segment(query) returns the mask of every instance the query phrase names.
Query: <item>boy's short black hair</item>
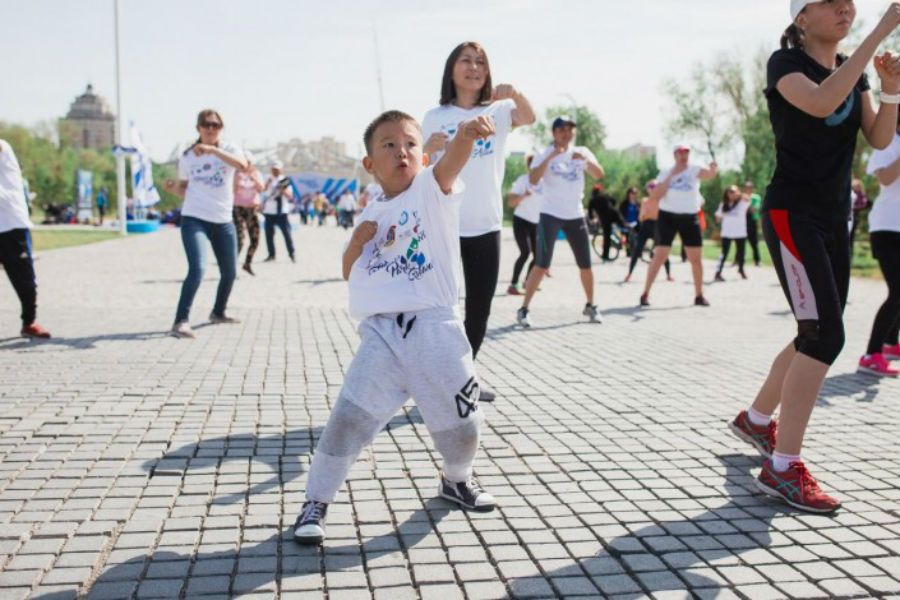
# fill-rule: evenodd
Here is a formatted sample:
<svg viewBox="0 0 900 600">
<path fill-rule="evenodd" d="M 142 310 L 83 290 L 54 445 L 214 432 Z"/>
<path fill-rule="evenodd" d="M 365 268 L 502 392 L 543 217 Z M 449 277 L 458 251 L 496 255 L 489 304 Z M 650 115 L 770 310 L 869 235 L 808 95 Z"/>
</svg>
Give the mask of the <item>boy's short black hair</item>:
<svg viewBox="0 0 900 600">
<path fill-rule="evenodd" d="M 370 123 L 365 130 L 363 138 L 367 154 L 371 154 L 371 142 L 378 127 L 385 123 L 390 123 L 406 121 L 412 121 L 417 127 L 421 128 L 415 118 L 408 114 L 398 110 L 389 110 L 381 114 Z"/>
</svg>

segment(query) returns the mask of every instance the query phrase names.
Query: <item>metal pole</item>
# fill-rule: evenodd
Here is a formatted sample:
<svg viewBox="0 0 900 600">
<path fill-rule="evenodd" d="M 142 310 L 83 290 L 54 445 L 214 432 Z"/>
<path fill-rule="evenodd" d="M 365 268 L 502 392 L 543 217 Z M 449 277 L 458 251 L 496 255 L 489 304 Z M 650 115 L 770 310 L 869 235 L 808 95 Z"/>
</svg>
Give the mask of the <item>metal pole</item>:
<svg viewBox="0 0 900 600">
<path fill-rule="evenodd" d="M 374 45 L 374 50 L 376 65 L 376 72 L 379 95 L 381 112 L 385 112 L 385 106 L 383 88 L 381 70 L 381 65 L 378 40 L 377 31 L 377 25 L 375 20 L 373 18 L 372 26 Z"/>
<path fill-rule="evenodd" d="M 120 35 L 120 11 L 119 0 L 113 0 L 114 7 L 115 53 L 117 113 L 116 144 L 123 148 L 124 124 L 121 93 Z M 118 152 L 116 158 L 117 188 L 117 204 L 120 234 L 127 235 L 127 201 L 125 163 L 124 153 Z"/>
</svg>

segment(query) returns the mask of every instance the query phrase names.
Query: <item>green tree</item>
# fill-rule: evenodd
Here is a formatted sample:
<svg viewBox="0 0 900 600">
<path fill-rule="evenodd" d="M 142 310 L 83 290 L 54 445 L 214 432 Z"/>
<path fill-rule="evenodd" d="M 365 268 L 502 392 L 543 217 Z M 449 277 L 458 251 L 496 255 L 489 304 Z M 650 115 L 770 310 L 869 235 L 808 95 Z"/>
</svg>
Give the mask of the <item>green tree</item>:
<svg viewBox="0 0 900 600">
<path fill-rule="evenodd" d="M 561 115 L 567 115 L 573 118 L 577 125 L 576 144 L 587 147 L 596 154 L 605 148 L 605 143 L 607 135 L 606 128 L 598 116 L 589 107 L 581 105 L 573 106 L 556 105 L 548 107 L 545 111 L 545 118 L 531 126 L 530 133 L 537 147 L 543 147 L 550 144 L 552 140 L 552 135 L 550 128 L 554 119 Z"/>
</svg>

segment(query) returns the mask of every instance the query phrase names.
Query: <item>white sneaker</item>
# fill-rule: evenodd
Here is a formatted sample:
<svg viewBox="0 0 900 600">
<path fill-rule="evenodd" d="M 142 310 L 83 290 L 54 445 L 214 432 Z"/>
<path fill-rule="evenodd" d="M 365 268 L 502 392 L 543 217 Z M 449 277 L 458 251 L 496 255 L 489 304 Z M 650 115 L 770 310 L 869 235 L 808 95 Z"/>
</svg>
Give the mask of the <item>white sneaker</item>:
<svg viewBox="0 0 900 600">
<path fill-rule="evenodd" d="M 438 492 L 440 497 L 455 503 L 467 510 L 473 510 L 479 512 L 492 512 L 496 506 L 496 502 L 493 496 L 483 490 L 475 477 L 470 477 L 466 482 L 454 483 L 448 480 L 445 475 L 441 472 L 441 480 Z"/>
<path fill-rule="evenodd" d="M 587 304 L 583 311 L 583 315 L 589 317 L 590 322 L 595 323 L 603 323 L 602 315 L 596 305 Z"/>
<path fill-rule="evenodd" d="M 196 337 L 194 332 L 187 321 L 175 322 L 169 333 L 172 336 L 178 338 L 186 338 L 193 339 Z"/>
<path fill-rule="evenodd" d="M 528 316 L 529 312 L 528 308 L 523 307 L 518 310 L 517 315 L 517 322 L 521 327 L 526 328 L 530 328 L 531 324 Z"/>
</svg>

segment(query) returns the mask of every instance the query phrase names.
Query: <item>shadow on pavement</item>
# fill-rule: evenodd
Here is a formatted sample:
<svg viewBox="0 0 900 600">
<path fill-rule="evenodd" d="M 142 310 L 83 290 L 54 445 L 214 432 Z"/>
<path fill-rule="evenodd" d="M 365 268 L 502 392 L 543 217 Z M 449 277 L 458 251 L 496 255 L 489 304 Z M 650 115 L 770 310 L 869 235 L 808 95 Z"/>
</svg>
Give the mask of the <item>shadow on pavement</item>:
<svg viewBox="0 0 900 600">
<path fill-rule="evenodd" d="M 787 513 L 787 509 L 758 494 L 748 471 L 759 463 L 756 458 L 740 454 L 716 456 L 724 468 L 724 504 L 691 517 L 673 521 L 662 521 L 640 528 L 629 535 L 601 541 L 604 548 L 599 554 L 546 573 L 547 578 L 580 578 L 581 586 L 592 586 L 585 578 L 592 577 L 599 584 L 600 592 L 586 592 L 583 587 L 579 593 L 616 594 L 616 598 L 646 598 L 651 594 L 679 592 L 690 597 L 688 590 L 712 595 L 721 590 L 731 589 L 732 585 L 708 565 L 712 561 L 721 561 L 723 565 L 740 564 L 734 559 L 747 552 L 766 548 L 771 544 L 770 529 L 773 516 Z M 532 584 L 525 578 L 509 581 L 513 596 L 527 595 Z M 559 587 L 557 594 L 565 595 L 565 589 Z M 676 577 L 671 571 L 677 571 L 680 577 Z"/>
</svg>

